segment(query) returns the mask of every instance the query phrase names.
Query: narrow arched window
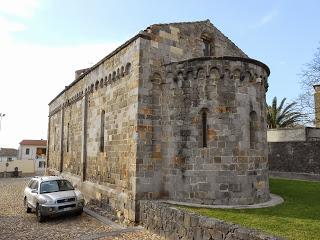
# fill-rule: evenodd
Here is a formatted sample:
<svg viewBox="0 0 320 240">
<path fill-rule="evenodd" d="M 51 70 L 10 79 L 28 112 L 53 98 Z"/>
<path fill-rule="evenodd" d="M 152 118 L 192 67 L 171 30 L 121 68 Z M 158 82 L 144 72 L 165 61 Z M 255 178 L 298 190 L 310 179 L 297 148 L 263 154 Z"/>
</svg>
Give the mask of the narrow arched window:
<svg viewBox="0 0 320 240">
<path fill-rule="evenodd" d="M 255 111 L 251 111 L 250 114 L 250 125 L 249 129 L 250 133 L 249 132 L 250 136 L 250 149 L 255 149 L 256 141 L 257 122 L 257 115 Z"/>
<path fill-rule="evenodd" d="M 68 122 L 67 127 L 67 152 L 69 152 L 69 129 L 70 127 Z"/>
<path fill-rule="evenodd" d="M 55 126 L 54 131 L 53 141 L 54 145 L 54 152 L 56 149 L 56 145 L 57 133 L 57 129 Z"/>
<path fill-rule="evenodd" d="M 104 152 L 104 128 L 105 116 L 105 112 L 106 111 L 102 110 L 101 115 L 100 133 L 100 148 L 99 146 L 100 152 Z"/>
<path fill-rule="evenodd" d="M 207 133 L 207 114 L 206 110 L 203 110 L 202 113 L 202 147 L 207 147 L 207 136 L 208 138 Z"/>
<path fill-rule="evenodd" d="M 211 48 L 210 41 L 207 39 L 203 39 L 203 43 L 204 47 L 203 49 L 204 53 L 204 56 L 210 56 L 211 54 Z"/>
</svg>

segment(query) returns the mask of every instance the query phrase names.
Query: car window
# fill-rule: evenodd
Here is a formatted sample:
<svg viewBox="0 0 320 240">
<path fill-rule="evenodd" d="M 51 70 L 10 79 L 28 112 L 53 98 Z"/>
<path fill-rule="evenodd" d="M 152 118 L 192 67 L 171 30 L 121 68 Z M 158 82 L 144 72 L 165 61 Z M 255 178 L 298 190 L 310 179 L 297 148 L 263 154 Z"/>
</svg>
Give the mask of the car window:
<svg viewBox="0 0 320 240">
<path fill-rule="evenodd" d="M 31 180 L 28 185 L 29 188 L 31 188 L 32 183 L 33 185 L 34 180 Z"/>
<path fill-rule="evenodd" d="M 34 180 L 30 187 L 32 189 L 36 189 L 37 191 L 38 187 L 38 181 Z"/>
<path fill-rule="evenodd" d="M 74 190 L 73 186 L 72 185 L 69 181 L 65 180 L 52 180 L 50 181 L 46 181 L 41 183 L 40 188 L 40 193 L 48 193 L 61 191 L 65 191 Z"/>
</svg>

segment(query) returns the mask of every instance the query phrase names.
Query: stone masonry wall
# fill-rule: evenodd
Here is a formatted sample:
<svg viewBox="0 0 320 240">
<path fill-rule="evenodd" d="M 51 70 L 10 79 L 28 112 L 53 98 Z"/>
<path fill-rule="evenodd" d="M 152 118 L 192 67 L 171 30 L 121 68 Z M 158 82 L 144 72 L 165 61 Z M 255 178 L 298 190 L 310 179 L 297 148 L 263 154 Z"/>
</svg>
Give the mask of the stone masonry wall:
<svg viewBox="0 0 320 240">
<path fill-rule="evenodd" d="M 140 65 L 144 67 L 140 67 L 139 94 L 138 117 L 137 180 L 137 199 L 160 198 L 167 197 L 168 193 L 164 189 L 164 181 L 168 181 L 163 175 L 162 170 L 165 160 L 162 155 L 167 150 L 165 145 L 161 145 L 163 135 L 160 133 L 164 130 L 160 123 L 168 121 L 162 118 L 161 113 L 163 105 L 163 99 L 162 92 L 167 91 L 170 84 L 166 81 L 166 77 L 163 66 L 172 62 L 184 60 L 204 56 L 204 49 L 203 40 L 206 39 L 210 41 L 211 52 L 210 55 L 217 56 L 234 56 L 248 58 L 243 52 L 208 21 L 190 23 L 156 24 L 145 30 L 150 39 L 141 39 Z"/>
<path fill-rule="evenodd" d="M 301 173 L 316 174 L 320 174 L 320 141 L 312 141 L 310 142 L 272 142 L 268 143 L 269 149 L 269 167 L 270 171 L 283 172 Z"/>
<path fill-rule="evenodd" d="M 88 201 L 93 200 L 103 205 L 108 204 L 132 221 L 135 221 L 135 204 L 136 141 L 137 122 L 136 118 L 138 97 L 139 69 L 139 53 L 140 39 L 138 38 L 93 69 L 80 80 L 67 89 L 50 104 L 48 172 L 52 174 L 61 174 L 77 184 L 84 193 Z"/>
<path fill-rule="evenodd" d="M 162 140 L 162 156 L 164 160 L 163 172 L 164 190 L 170 199 L 207 204 L 248 204 L 267 201 L 269 196 L 267 161 L 267 150 L 265 108 L 265 87 L 267 75 L 264 69 L 254 64 L 246 62 L 242 59 L 234 60 L 214 58 L 202 58 L 166 65 L 166 82 L 162 86 L 161 98 Z M 206 135 L 206 143 L 204 143 L 204 135 Z"/>
<path fill-rule="evenodd" d="M 170 240 L 182 239 L 191 240 L 276 240 L 280 238 L 269 235 L 250 229 L 245 228 L 235 224 L 229 223 L 216 219 L 202 216 L 162 203 L 155 201 L 140 201 L 140 223 L 150 231 L 154 232 L 164 238 Z"/>
</svg>

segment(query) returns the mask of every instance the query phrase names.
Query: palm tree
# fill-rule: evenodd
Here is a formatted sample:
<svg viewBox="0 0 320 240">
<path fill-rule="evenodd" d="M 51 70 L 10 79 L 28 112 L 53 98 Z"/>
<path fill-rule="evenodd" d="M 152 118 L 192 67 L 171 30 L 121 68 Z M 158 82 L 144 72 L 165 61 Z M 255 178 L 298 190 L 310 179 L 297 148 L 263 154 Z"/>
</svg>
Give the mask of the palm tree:
<svg viewBox="0 0 320 240">
<path fill-rule="evenodd" d="M 274 128 L 280 128 L 293 127 L 297 125 L 303 119 L 304 115 L 304 114 L 295 110 L 296 102 L 294 102 L 285 105 L 286 98 L 283 98 L 279 106 L 277 106 L 277 99 L 278 98 L 274 97 L 271 106 L 267 105 L 267 124 L 269 129 Z"/>
</svg>

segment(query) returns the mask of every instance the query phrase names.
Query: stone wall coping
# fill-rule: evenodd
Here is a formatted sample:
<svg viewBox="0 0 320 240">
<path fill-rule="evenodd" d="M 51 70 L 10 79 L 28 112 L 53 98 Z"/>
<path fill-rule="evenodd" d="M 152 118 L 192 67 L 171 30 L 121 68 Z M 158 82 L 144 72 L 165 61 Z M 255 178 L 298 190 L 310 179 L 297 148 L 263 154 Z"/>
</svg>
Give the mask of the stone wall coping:
<svg viewBox="0 0 320 240">
<path fill-rule="evenodd" d="M 320 181 L 320 174 L 310 173 L 296 172 L 292 172 L 274 171 L 269 171 L 269 176 L 273 178 L 286 179 L 298 180 L 303 181 Z"/>
<path fill-rule="evenodd" d="M 261 67 L 264 68 L 268 76 L 270 75 L 270 71 L 269 67 L 265 64 L 259 61 L 254 59 L 241 57 L 229 56 L 207 56 L 205 57 L 201 57 L 193 58 L 185 60 L 174 62 L 169 63 L 163 65 L 165 66 L 173 64 L 180 64 L 188 62 L 198 61 L 215 60 L 225 60 L 234 61 L 238 61 L 255 64 L 256 65 Z"/>
<path fill-rule="evenodd" d="M 174 205 L 178 205 L 190 207 L 206 208 L 215 209 L 250 209 L 263 208 L 272 207 L 283 203 L 284 202 L 283 198 L 279 196 L 274 194 L 270 194 L 270 200 L 266 202 L 256 204 L 246 205 L 209 205 L 192 203 L 166 200 L 160 202 L 172 204 Z"/>
</svg>

